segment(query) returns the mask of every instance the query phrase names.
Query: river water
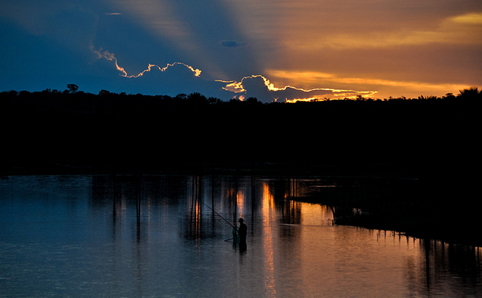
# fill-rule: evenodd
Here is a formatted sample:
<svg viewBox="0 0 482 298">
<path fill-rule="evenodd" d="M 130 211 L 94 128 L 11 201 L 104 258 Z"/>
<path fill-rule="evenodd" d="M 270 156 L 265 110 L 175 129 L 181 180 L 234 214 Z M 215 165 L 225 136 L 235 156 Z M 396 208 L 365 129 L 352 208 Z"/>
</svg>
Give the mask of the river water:
<svg viewBox="0 0 482 298">
<path fill-rule="evenodd" d="M 81 175 L 55 176 L 5 176 L 0 182 L 0 297 L 294 297 L 476 297 L 482 295 L 481 250 L 477 247 L 470 247 L 408 237 L 391 231 L 381 231 L 334 224 L 332 209 L 323 205 L 298 202 L 290 199 L 294 192 L 292 180 L 263 177 L 159 175 Z M 241 216 L 248 226 L 246 249 L 233 240 L 233 226 Z M 335 187 L 319 182 L 319 187 Z"/>
</svg>

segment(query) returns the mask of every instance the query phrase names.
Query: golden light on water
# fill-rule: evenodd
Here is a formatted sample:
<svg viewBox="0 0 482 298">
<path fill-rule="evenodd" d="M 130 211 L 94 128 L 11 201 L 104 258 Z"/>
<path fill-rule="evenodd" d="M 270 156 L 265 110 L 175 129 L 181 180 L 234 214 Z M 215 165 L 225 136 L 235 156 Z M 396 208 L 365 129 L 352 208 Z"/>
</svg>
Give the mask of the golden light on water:
<svg viewBox="0 0 482 298">
<path fill-rule="evenodd" d="M 301 211 L 301 225 L 323 225 L 331 223 L 333 219 L 333 212 L 329 207 L 325 205 L 305 203 L 300 203 L 299 207 Z"/>
<path fill-rule="evenodd" d="M 240 190 L 237 191 L 236 195 L 237 209 L 239 213 L 239 217 L 242 218 L 244 218 L 244 206 L 245 202 L 244 193 Z"/>
<path fill-rule="evenodd" d="M 264 233 L 263 241 L 265 270 L 265 286 L 270 296 L 276 296 L 276 291 L 274 259 L 274 247 L 273 240 L 274 238 L 272 224 L 272 217 L 275 216 L 275 211 L 274 198 L 269 189 L 269 184 L 263 181 L 262 188 L 262 203 L 263 225 L 263 235 Z"/>
</svg>

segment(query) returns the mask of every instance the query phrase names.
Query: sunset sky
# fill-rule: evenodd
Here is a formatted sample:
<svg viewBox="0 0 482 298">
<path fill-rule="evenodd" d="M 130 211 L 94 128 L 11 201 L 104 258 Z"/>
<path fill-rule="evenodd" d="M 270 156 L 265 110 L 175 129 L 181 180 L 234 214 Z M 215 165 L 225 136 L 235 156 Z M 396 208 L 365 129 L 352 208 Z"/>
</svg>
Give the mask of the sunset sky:
<svg viewBox="0 0 482 298">
<path fill-rule="evenodd" d="M 69 83 L 77 84 L 82 91 L 96 93 L 103 89 L 113 92 L 172 95 L 196 92 L 223 99 L 256 97 L 264 102 L 309 98 L 340 98 L 360 95 L 374 98 L 431 96 L 441 96 L 450 92 L 457 94 L 463 88 L 482 87 L 482 1 L 478 0 L 275 0 L 81 0 L 1 0 L 0 5 L 1 32 L 0 91 L 18 90 L 39 91 L 49 88 L 63 91 Z"/>
</svg>

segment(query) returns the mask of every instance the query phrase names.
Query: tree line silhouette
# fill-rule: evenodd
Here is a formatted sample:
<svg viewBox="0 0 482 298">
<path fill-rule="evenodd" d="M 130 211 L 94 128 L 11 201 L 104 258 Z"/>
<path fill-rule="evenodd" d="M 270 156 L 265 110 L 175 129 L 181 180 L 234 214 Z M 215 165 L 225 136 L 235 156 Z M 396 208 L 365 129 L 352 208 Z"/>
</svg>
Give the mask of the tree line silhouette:
<svg viewBox="0 0 482 298">
<path fill-rule="evenodd" d="M 14 173 L 49 173 L 131 171 L 213 171 L 218 168 L 244 170 L 248 173 L 268 173 L 272 175 L 321 175 L 333 177 L 378 176 L 384 177 L 399 176 L 416 178 L 415 186 L 400 191 L 398 197 L 383 198 L 375 225 L 382 226 L 400 219 L 399 225 L 408 218 L 418 231 L 435 230 L 454 235 L 464 233 L 470 238 L 478 220 L 480 207 L 478 174 L 482 153 L 480 116 L 482 103 L 482 93 L 476 88 L 461 90 L 459 95 L 447 94 L 443 97 L 391 98 L 383 100 L 362 98 L 290 103 L 261 103 L 255 97 L 242 101 L 234 99 L 224 101 L 217 98 L 208 98 L 198 93 L 189 94 L 149 96 L 138 94 L 112 93 L 104 89 L 97 94 L 81 92 L 76 84 L 69 84 L 65 91 L 45 90 L 40 92 L 12 91 L 0 93 L 0 117 L 2 148 L 0 156 L 0 175 L 8 175 Z M 380 203 L 369 199 L 366 204 Z"/>
<path fill-rule="evenodd" d="M 80 91 L 77 85 L 70 83 L 64 91 L 46 89 L 40 92 L 12 91 L 0 93 L 0 112 L 4 153 L 0 157 L 5 169 L 17 164 L 40 165 L 78 164 L 88 167 L 134 166 L 139 168 L 221 163 L 286 163 L 298 165 L 303 168 L 321 165 L 350 165 L 382 164 L 423 169 L 458 166 L 479 156 L 480 107 L 482 100 L 482 93 L 476 88 L 461 90 L 459 95 L 447 94 L 441 97 L 370 99 L 361 98 L 292 103 L 261 103 L 255 97 L 242 101 L 234 99 L 226 101 L 216 98 L 208 98 L 199 93 L 181 94 L 174 97 L 164 95 L 150 96 L 139 94 L 112 93 L 106 90 L 93 94 Z"/>
</svg>

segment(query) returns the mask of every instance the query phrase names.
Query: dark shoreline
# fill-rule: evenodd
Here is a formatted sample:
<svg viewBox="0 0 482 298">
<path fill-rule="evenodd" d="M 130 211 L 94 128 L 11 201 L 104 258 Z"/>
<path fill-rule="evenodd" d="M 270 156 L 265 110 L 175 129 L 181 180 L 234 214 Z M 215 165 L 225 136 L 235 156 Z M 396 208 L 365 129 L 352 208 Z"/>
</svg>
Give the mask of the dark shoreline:
<svg viewBox="0 0 482 298">
<path fill-rule="evenodd" d="M 372 164 L 363 165 L 327 164 L 311 164 L 292 162 L 259 162 L 242 162 L 220 161 L 213 162 L 199 161 L 187 161 L 170 163 L 166 162 L 154 163 L 148 165 L 144 164 L 128 163 L 124 164 L 120 162 L 115 164 L 92 164 L 84 162 L 72 161 L 68 162 L 60 161 L 5 161 L 0 164 L 0 175 L 4 176 L 27 175 L 66 175 L 89 174 L 93 175 L 100 174 L 165 174 L 208 175 L 246 175 L 284 177 L 345 177 L 349 176 L 370 177 L 403 177 L 416 178 L 420 177 L 420 171 L 415 171 L 402 165 Z"/>
<path fill-rule="evenodd" d="M 477 174 L 453 175 L 448 176 L 444 171 L 435 175 L 414 177 L 395 175 L 377 176 L 337 177 L 340 181 L 350 181 L 351 186 L 338 188 L 337 194 L 322 192 L 313 192 L 304 197 L 292 198 L 297 201 L 327 205 L 334 207 L 338 214 L 335 218 L 335 224 L 355 226 L 371 229 L 396 231 L 401 234 L 418 238 L 438 240 L 452 244 L 460 244 L 482 247 L 482 234 L 479 230 L 480 224 L 482 203 L 478 196 L 480 192 L 479 188 L 480 182 Z"/>
<path fill-rule="evenodd" d="M 356 100 L 287 104 L 262 104 L 256 100 L 223 102 L 196 94 L 179 98 L 155 97 L 136 95 L 36 92 L 5 92 L 0 94 L 0 117 L 2 148 L 0 156 L 0 175 L 5 178 L 9 175 L 147 173 L 206 175 L 210 174 L 263 175 L 274 177 L 322 177 L 370 179 L 380 177 L 388 179 L 415 178 L 418 182 L 415 188 L 400 191 L 390 190 L 387 196 L 361 202 L 344 200 L 344 207 L 367 209 L 371 215 L 348 224 L 401 231 L 417 235 L 482 244 L 478 231 L 481 206 L 479 173 L 482 153 L 480 115 L 482 108 L 482 95 L 476 89 L 458 96 L 411 100 L 392 100 L 388 101 Z M 341 202 L 321 200 L 317 198 L 316 202 L 339 207 Z"/>
</svg>

